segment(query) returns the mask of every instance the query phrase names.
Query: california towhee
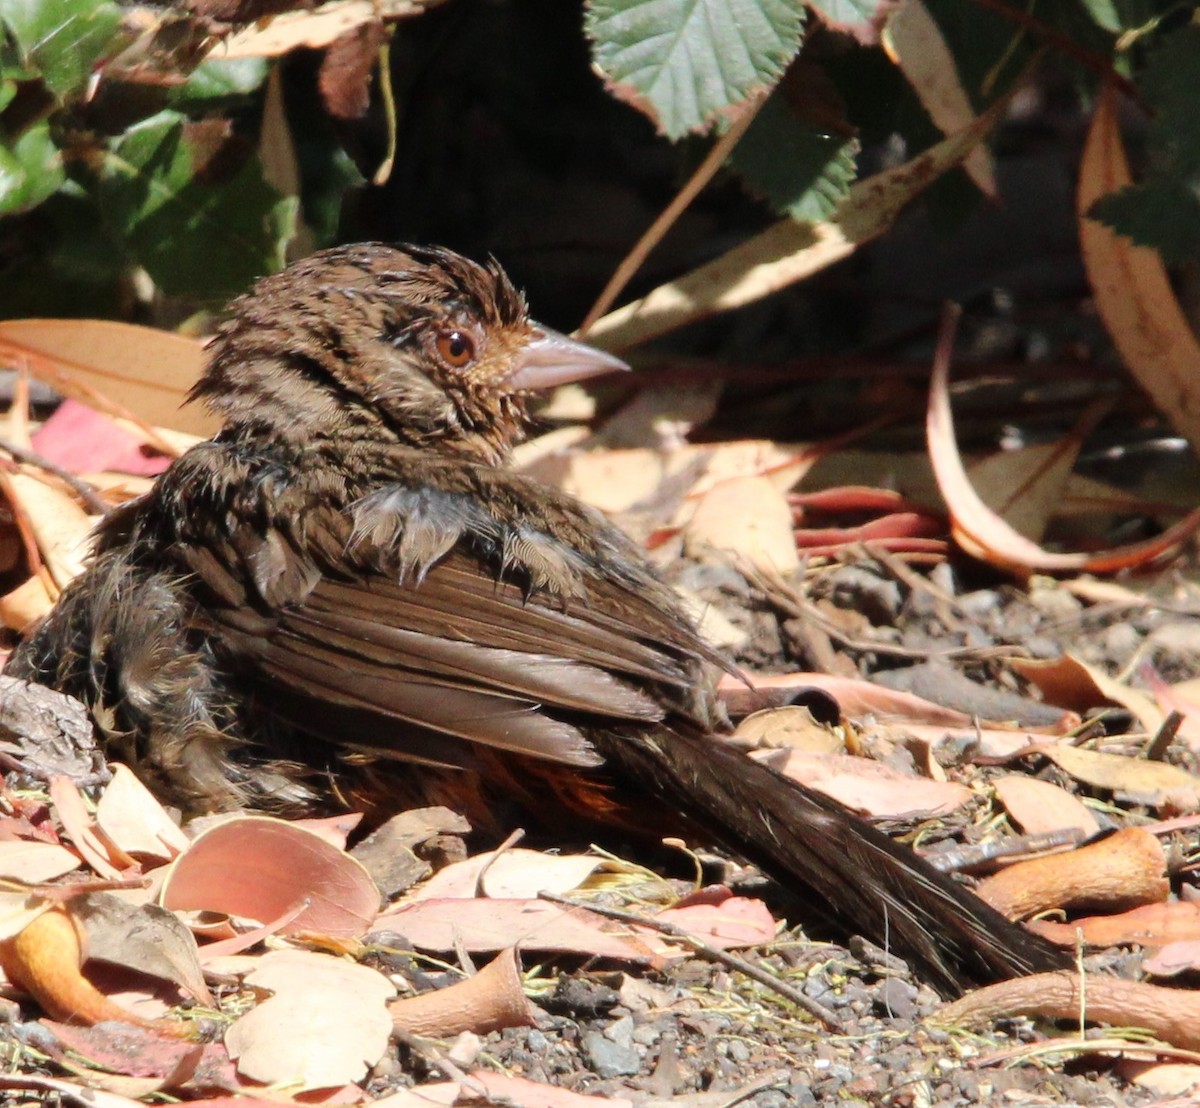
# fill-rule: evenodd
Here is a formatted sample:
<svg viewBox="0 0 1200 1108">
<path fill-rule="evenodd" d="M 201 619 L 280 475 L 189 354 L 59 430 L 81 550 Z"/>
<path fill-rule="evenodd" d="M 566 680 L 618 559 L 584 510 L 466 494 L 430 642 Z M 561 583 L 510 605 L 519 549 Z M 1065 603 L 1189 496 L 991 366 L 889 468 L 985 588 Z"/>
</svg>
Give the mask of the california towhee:
<svg viewBox="0 0 1200 1108">
<path fill-rule="evenodd" d="M 625 534 L 571 497 L 501 467 L 525 427 L 528 391 L 624 367 L 622 362 L 531 323 L 523 299 L 496 264 L 481 266 L 442 249 L 366 244 L 325 251 L 264 280 L 234 304 L 194 393 L 225 420 L 222 432 L 177 460 L 148 494 L 105 518 L 93 562 L 11 660 L 8 672 L 69 691 L 87 703 L 111 758 L 129 761 L 161 795 L 191 810 L 250 806 L 291 813 L 342 804 L 386 811 L 447 798 L 477 815 L 514 797 L 547 819 L 649 826 L 664 812 L 732 848 L 811 901 L 815 914 L 888 945 L 946 993 L 972 983 L 1064 964 L 1060 952 L 992 910 L 959 884 L 821 794 L 786 779 L 712 737 L 725 726 L 709 673 L 720 661 Z"/>
</svg>

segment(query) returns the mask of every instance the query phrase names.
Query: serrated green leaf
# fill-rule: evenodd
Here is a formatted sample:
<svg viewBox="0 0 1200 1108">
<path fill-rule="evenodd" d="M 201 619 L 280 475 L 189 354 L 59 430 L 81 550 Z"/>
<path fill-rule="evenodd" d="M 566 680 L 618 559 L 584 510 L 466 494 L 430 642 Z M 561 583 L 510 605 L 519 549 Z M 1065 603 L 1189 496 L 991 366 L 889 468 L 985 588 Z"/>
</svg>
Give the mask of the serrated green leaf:
<svg viewBox="0 0 1200 1108">
<path fill-rule="evenodd" d="M 127 37 L 121 30 L 121 12 L 119 6 L 109 0 L 0 0 L 0 19 L 8 28 L 15 40 L 23 62 L 40 75 L 46 86 L 61 102 L 85 89 L 97 61 L 115 52 Z"/>
<path fill-rule="evenodd" d="M 26 211 L 40 204 L 61 186 L 65 178 L 61 152 L 51 138 L 49 124 L 45 122 L 27 129 L 13 144 L 0 144 L 0 213 L 8 214 Z"/>
<path fill-rule="evenodd" d="M 796 0 L 590 0 L 585 27 L 593 43 L 595 62 L 617 95 L 628 98 L 650 115 L 663 133 L 674 139 L 708 126 L 720 112 L 744 100 L 752 91 L 774 84 L 799 48 L 804 18 L 803 5 Z"/>
<path fill-rule="evenodd" d="M 140 123 L 115 142 L 106 154 L 98 191 L 104 213 L 116 233 L 127 241 L 131 253 L 165 293 L 203 299 L 222 299 L 246 287 L 255 277 L 283 266 L 285 246 L 294 231 L 297 207 L 296 199 L 283 197 L 264 182 L 257 158 L 250 158 L 232 177 L 214 185 L 197 179 L 193 153 L 183 131 L 184 116 L 168 110 Z"/>
<path fill-rule="evenodd" d="M 887 0 L 814 0 L 813 7 L 823 15 L 828 22 L 845 27 L 872 25 L 881 8 L 888 6 Z"/>
<path fill-rule="evenodd" d="M 845 196 L 856 175 L 855 156 L 858 146 L 853 140 L 819 132 L 795 117 L 783 95 L 775 94 L 767 101 L 733 152 L 729 164 L 780 213 L 801 221 L 817 222 L 828 219 Z"/>
<path fill-rule="evenodd" d="M 1200 87 L 1200 27 L 1192 26 L 1165 35 L 1151 55 L 1139 84 L 1142 94 L 1153 115 L 1148 137 L 1150 167 L 1141 181 L 1097 202 L 1089 213 L 1139 245 L 1157 248 L 1167 261 L 1182 261 L 1200 254 L 1200 113 L 1196 109 L 1196 89 Z"/>
</svg>

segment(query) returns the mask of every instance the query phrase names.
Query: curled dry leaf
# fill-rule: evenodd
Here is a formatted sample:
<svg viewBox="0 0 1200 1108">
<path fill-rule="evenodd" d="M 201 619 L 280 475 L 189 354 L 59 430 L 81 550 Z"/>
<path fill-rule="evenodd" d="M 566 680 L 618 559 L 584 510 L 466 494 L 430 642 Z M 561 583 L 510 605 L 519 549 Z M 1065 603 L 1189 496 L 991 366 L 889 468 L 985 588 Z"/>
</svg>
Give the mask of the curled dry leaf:
<svg viewBox="0 0 1200 1108">
<path fill-rule="evenodd" d="M 451 986 L 391 1002 L 388 1010 L 395 1027 L 412 1035 L 445 1038 L 467 1031 L 482 1034 L 517 1026 L 535 1026 L 535 1012 L 523 992 L 515 950 L 509 949 L 500 952 L 483 970 Z"/>
<path fill-rule="evenodd" d="M 1041 691 L 1044 701 L 1082 713 L 1106 703 L 1118 705 L 1125 708 L 1135 716 L 1144 731 L 1154 733 L 1161 725 L 1165 716 L 1150 694 L 1117 681 L 1097 667 L 1091 666 L 1070 654 L 1066 654 L 1056 659 L 1042 660 L 1015 657 L 1006 660 L 1006 664 Z"/>
<path fill-rule="evenodd" d="M 1012 774 L 996 779 L 993 783 L 997 798 L 1007 811 L 1012 821 L 1028 835 L 1044 834 L 1066 829 L 1076 829 L 1089 837 L 1099 832 L 1100 826 L 1095 816 L 1077 797 L 1054 783 L 1033 778 L 1023 774 Z"/>
<path fill-rule="evenodd" d="M 381 973 L 345 960 L 308 951 L 290 950 L 267 953 L 245 980 L 248 985 L 273 993 L 230 1027 L 225 1036 L 225 1044 L 241 1075 L 264 1084 L 283 1084 L 299 1090 L 342 1086 L 361 1080 L 386 1050 L 392 1027 L 386 1004 L 396 991 Z"/>
<path fill-rule="evenodd" d="M 84 959 L 83 930 L 72 914 L 62 906 L 56 906 L 40 914 L 15 935 L 0 941 L 0 963 L 8 979 L 26 990 L 48 1014 L 57 1019 L 88 1024 L 111 1020 L 149 1026 L 146 1022 L 117 1005 L 99 991 L 81 972 Z M 181 1029 L 176 1025 L 162 1024 L 161 1030 L 179 1034 Z"/>
<path fill-rule="evenodd" d="M 368 930 L 379 908 L 379 892 L 361 865 L 317 835 L 281 820 L 258 816 L 233 818 L 207 829 L 174 864 L 162 886 L 161 905 L 172 910 L 208 910 L 260 921 L 274 920 L 300 904 L 303 908 L 282 930 L 287 934 L 306 932 L 337 938 L 357 938 Z"/>
<path fill-rule="evenodd" d="M 461 862 L 456 862 L 444 867 L 405 897 L 403 904 L 435 899 L 487 897 L 514 899 L 534 899 L 543 891 L 565 894 L 579 887 L 604 861 L 599 857 L 587 855 L 552 855 L 521 848 L 485 852 Z"/>
<path fill-rule="evenodd" d="M 200 342 L 162 330 L 113 321 L 78 319 L 28 319 L 0 321 L 0 357 L 7 365 L 27 367 L 33 376 L 45 381 L 62 394 L 116 417 L 126 418 L 147 428 L 158 426 L 207 437 L 219 428 L 218 420 L 200 405 L 182 406 L 190 388 L 198 380 L 203 366 L 203 349 Z M 149 439 L 171 450 L 150 432 Z"/>
<path fill-rule="evenodd" d="M 1083 978 L 1073 973 L 1059 971 L 1018 978 L 976 990 L 938 1010 L 935 1021 L 944 1026 L 974 1026 L 1020 1015 L 1077 1021 L 1082 1010 L 1090 1022 L 1147 1028 L 1157 1037 L 1183 1049 L 1200 1050 L 1200 993 L 1096 975 Z"/>
<path fill-rule="evenodd" d="M 1022 577 L 1035 572 L 1055 573 L 1082 572 L 1110 573 L 1149 564 L 1173 555 L 1200 526 L 1200 510 L 1195 511 L 1153 539 L 1092 554 L 1050 552 L 1019 533 L 986 505 L 968 479 L 956 442 L 949 395 L 952 327 L 944 327 L 933 366 L 926 420 L 927 445 L 938 487 L 949 509 L 953 535 L 964 551 L 995 567 Z"/>
<path fill-rule="evenodd" d="M 779 708 L 767 709 L 753 713 L 742 720 L 735 729 L 732 738 L 767 748 L 789 747 L 809 753 L 830 754 L 844 751 L 844 739 L 836 730 L 815 720 L 807 707 L 791 705 Z"/>
<path fill-rule="evenodd" d="M 1090 947 L 1106 948 L 1123 943 L 1136 944 L 1148 950 L 1165 948 L 1169 945 L 1184 946 L 1200 943 L 1200 904 L 1176 900 L 1144 905 L 1118 914 L 1081 917 L 1064 924 L 1048 920 L 1036 920 L 1028 923 L 1029 928 L 1066 947 L 1074 947 L 1080 939 Z"/>
<path fill-rule="evenodd" d="M 87 806 L 75 782 L 64 775 L 57 775 L 50 780 L 48 791 L 53 807 L 66 835 L 88 864 L 99 876 L 119 880 L 127 869 L 137 869 L 135 861 L 118 848 L 100 831 L 87 811 Z"/>
<path fill-rule="evenodd" d="M 1170 890 L 1162 847 L 1155 836 L 1140 828 L 1126 828 L 1103 839 L 1071 851 L 1012 864 L 980 882 L 976 890 L 981 897 L 1009 918 L 1024 919 L 1056 907 L 1068 910 L 1105 909 L 1116 911 L 1166 900 Z"/>
</svg>

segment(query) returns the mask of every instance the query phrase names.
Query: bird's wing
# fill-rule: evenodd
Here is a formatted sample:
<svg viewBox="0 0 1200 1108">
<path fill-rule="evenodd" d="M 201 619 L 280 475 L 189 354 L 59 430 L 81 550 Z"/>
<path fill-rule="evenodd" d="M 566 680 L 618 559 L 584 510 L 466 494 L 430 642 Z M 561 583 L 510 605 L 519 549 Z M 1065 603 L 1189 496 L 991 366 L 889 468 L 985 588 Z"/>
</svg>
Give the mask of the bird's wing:
<svg viewBox="0 0 1200 1108">
<path fill-rule="evenodd" d="M 579 593 L 567 599 L 528 592 L 517 582 L 503 578 L 462 547 L 441 558 L 417 581 L 366 570 L 358 574 L 321 572 L 288 550 L 217 559 L 200 550 L 189 561 L 210 594 L 206 607 L 237 668 L 250 667 L 261 677 L 255 695 L 264 708 L 312 735 L 369 753 L 445 765 L 469 764 L 474 742 L 578 766 L 601 762 L 584 735 L 588 728 L 659 721 L 669 714 L 712 727 L 711 705 L 701 689 L 703 665 L 713 660 L 712 652 L 678 615 L 669 591 L 648 574 L 643 586 L 594 574 L 581 579 Z M 264 589 L 249 586 L 245 575 L 270 559 L 273 602 L 265 615 L 245 600 Z"/>
</svg>

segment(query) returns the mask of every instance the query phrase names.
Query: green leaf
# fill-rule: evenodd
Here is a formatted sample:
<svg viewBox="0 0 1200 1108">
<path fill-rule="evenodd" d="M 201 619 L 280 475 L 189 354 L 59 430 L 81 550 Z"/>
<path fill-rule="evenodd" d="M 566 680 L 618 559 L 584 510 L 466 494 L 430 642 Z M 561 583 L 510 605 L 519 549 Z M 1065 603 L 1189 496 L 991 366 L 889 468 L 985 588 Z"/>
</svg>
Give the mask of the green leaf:
<svg viewBox="0 0 1200 1108">
<path fill-rule="evenodd" d="M 633 102 L 653 119 L 661 131 L 673 139 L 708 126 L 718 113 L 746 99 L 754 90 L 774 84 L 799 48 L 803 25 L 803 5 L 796 0 L 590 0 L 585 27 L 593 43 L 596 64 L 616 94 Z"/>
<path fill-rule="evenodd" d="M 40 204 L 61 187 L 65 179 L 61 153 L 51 138 L 49 124 L 44 122 L 28 129 L 12 145 L 0 145 L 0 213 L 8 214 L 26 211 Z"/>
<path fill-rule="evenodd" d="M 295 231 L 296 199 L 283 197 L 263 181 L 260 163 L 251 157 L 229 178 L 212 184 L 198 179 L 195 153 L 185 136 L 183 116 L 167 110 L 133 127 L 114 143 L 105 156 L 98 194 L 105 214 L 116 234 L 127 241 L 130 251 L 165 293 L 201 299 L 222 299 L 245 288 L 256 276 L 282 268 L 286 243 Z"/>
<path fill-rule="evenodd" d="M 1191 26 L 1167 34 L 1151 55 L 1139 85 L 1153 118 L 1148 135 L 1150 168 L 1139 182 L 1099 201 L 1088 213 L 1139 244 L 1157 248 L 1167 261 L 1183 261 L 1200 253 L 1200 113 L 1196 108 L 1196 89 L 1200 87 L 1200 27 Z"/>
<path fill-rule="evenodd" d="M 265 81 L 270 66 L 265 58 L 216 59 L 205 61 L 194 70 L 184 84 L 170 93 L 169 102 L 174 106 L 205 104 L 212 101 L 243 97 L 255 91 Z"/>
<path fill-rule="evenodd" d="M 97 62 L 112 54 L 127 37 L 121 29 L 121 9 L 110 0 L 0 0 L 0 19 L 8 28 L 15 40 L 23 62 L 41 76 L 47 88 L 62 102 L 85 89 Z"/>
<path fill-rule="evenodd" d="M 778 211 L 797 220 L 817 222 L 828 219 L 845 196 L 856 175 L 857 142 L 840 136 L 821 133 L 795 117 L 785 97 L 777 93 L 766 102 L 733 153 L 729 164 Z"/>
</svg>

